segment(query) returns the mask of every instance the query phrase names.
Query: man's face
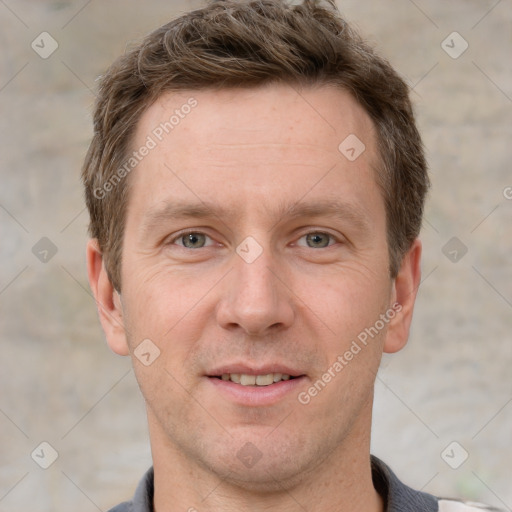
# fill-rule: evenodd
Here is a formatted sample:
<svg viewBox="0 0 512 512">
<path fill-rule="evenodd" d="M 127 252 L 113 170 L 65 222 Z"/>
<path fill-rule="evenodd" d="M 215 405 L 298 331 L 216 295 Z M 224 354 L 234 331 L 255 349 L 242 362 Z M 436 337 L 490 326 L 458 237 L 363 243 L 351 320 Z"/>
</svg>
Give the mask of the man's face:
<svg viewBox="0 0 512 512">
<path fill-rule="evenodd" d="M 293 478 L 352 445 L 366 446 L 370 425 L 373 384 L 386 338 L 392 331 L 389 310 L 396 299 L 395 282 L 390 279 L 384 201 L 374 175 L 378 158 L 374 128 L 367 114 L 347 92 L 323 86 L 299 91 L 283 84 L 248 90 L 205 91 L 164 95 L 144 113 L 139 123 L 132 149 L 147 145 L 149 135 L 156 143 L 130 176 L 129 199 L 123 248 L 121 304 L 122 320 L 136 375 L 147 404 L 153 451 L 168 451 L 192 464 L 241 481 L 263 482 Z M 154 132 L 193 97 L 198 104 L 159 141 Z M 124 341 L 113 340 L 108 341 L 121 354 Z M 134 350 L 146 339 L 144 356 Z M 354 160 L 361 148 L 354 134 L 367 148 Z M 290 374 L 293 378 L 281 381 L 279 374 Z"/>
</svg>

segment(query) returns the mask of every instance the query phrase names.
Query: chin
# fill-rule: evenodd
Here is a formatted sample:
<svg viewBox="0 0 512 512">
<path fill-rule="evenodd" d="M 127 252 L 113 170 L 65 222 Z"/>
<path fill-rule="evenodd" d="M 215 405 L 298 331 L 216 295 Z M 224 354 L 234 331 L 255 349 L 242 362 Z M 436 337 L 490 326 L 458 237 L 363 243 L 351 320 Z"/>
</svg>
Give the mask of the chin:
<svg viewBox="0 0 512 512">
<path fill-rule="evenodd" d="M 251 492 L 275 492 L 293 488 L 304 480 L 308 471 L 313 469 L 318 463 L 318 449 L 309 445 L 295 432 L 296 437 L 292 440 L 288 437 L 276 439 L 275 436 L 268 437 L 268 429 L 264 435 L 240 436 L 233 436 L 228 442 L 211 447 L 210 455 L 202 459 L 210 471 L 215 473 L 226 483 Z"/>
</svg>

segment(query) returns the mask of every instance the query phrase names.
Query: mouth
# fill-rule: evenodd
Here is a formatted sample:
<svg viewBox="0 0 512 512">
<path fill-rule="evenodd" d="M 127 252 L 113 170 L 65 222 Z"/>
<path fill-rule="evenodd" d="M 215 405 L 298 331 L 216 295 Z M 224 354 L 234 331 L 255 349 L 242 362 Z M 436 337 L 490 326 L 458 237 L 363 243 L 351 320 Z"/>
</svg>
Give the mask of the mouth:
<svg viewBox="0 0 512 512">
<path fill-rule="evenodd" d="M 301 377 L 299 376 L 292 376 L 285 373 L 276 372 L 274 373 L 260 374 L 256 375 L 252 374 L 236 373 L 226 373 L 216 376 L 209 376 L 212 378 L 216 378 L 224 381 L 228 381 L 245 386 L 255 386 L 260 387 L 269 386 L 278 382 L 291 380 Z"/>
<path fill-rule="evenodd" d="M 295 396 L 304 385 L 307 376 L 299 371 L 283 365 L 271 365 L 257 368 L 236 364 L 215 369 L 210 374 L 205 376 L 210 384 L 215 395 L 219 394 L 232 403 L 242 406 L 268 406 L 276 404 L 287 397 Z"/>
</svg>

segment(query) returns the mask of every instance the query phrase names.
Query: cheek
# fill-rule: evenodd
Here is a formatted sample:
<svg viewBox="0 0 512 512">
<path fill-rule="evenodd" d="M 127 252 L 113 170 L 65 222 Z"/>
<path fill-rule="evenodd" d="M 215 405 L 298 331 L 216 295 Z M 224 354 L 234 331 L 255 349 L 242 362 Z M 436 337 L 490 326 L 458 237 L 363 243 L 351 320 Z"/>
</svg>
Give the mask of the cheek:
<svg viewBox="0 0 512 512">
<path fill-rule="evenodd" d="M 152 335 L 157 340 L 166 339 L 172 337 L 173 331 L 180 331 L 192 312 L 203 303 L 206 292 L 216 284 L 215 276 L 194 273 L 187 270 L 170 268 L 163 264 L 134 266 L 126 282 L 125 293 L 127 298 L 126 307 L 126 316 L 132 328 L 132 332 L 146 336 Z M 131 270 L 127 265 L 126 271 L 127 275 Z"/>
<path fill-rule="evenodd" d="M 379 270 L 373 270 L 358 263 L 351 265 L 346 265 L 335 274 L 331 274 L 328 278 L 313 279 L 309 276 L 302 276 L 299 295 L 328 329 L 330 333 L 330 344 L 338 350 L 357 337 L 361 331 L 373 325 L 379 319 L 379 315 L 387 310 L 389 304 L 391 287 L 390 280 L 385 278 L 385 273 Z"/>
<path fill-rule="evenodd" d="M 326 355 L 326 362 L 311 378 L 307 385 L 297 397 L 298 402 L 305 408 L 310 418 L 324 431 L 327 425 L 345 425 L 352 419 L 358 416 L 358 412 L 371 402 L 375 378 L 380 364 L 387 323 L 381 326 L 380 315 L 388 309 L 383 290 L 379 290 L 375 287 L 365 290 L 360 287 L 351 287 L 346 282 L 344 288 L 333 287 L 325 294 L 322 304 L 317 305 L 329 327 L 329 334 L 317 342 L 318 349 Z"/>
<path fill-rule="evenodd" d="M 299 399 L 300 404 L 310 404 L 315 411 L 315 416 L 322 417 L 332 414 L 342 416 L 347 413 L 347 407 L 357 407 L 371 398 L 374 380 L 380 363 L 387 323 L 380 321 L 381 315 L 388 311 L 390 294 L 390 281 L 382 277 L 382 273 L 373 272 L 355 265 L 351 270 L 344 269 L 343 276 L 324 283 L 322 291 L 311 298 L 312 309 L 327 328 L 323 337 L 317 340 L 316 346 L 326 357 L 322 367 L 314 375 Z M 331 404 L 326 408 L 325 403 Z"/>
<path fill-rule="evenodd" d="M 152 269 L 132 274 L 126 293 L 129 300 L 125 307 L 126 316 L 125 320 L 129 326 L 127 336 L 132 355 L 136 375 L 144 395 L 149 399 L 153 394 L 164 397 L 164 402 L 171 402 L 178 407 L 174 394 L 180 393 L 181 385 L 192 389 L 197 374 L 201 373 L 195 362 L 197 358 L 196 353 L 206 331 L 213 332 L 208 326 L 212 325 L 212 316 L 214 308 L 214 287 L 218 280 L 206 275 L 201 276 L 184 271 L 179 273 L 156 266 Z M 151 339 L 151 346 L 158 356 L 150 366 L 146 367 L 137 358 L 141 341 Z M 187 395 L 178 397 L 182 402 L 186 401 Z"/>
</svg>

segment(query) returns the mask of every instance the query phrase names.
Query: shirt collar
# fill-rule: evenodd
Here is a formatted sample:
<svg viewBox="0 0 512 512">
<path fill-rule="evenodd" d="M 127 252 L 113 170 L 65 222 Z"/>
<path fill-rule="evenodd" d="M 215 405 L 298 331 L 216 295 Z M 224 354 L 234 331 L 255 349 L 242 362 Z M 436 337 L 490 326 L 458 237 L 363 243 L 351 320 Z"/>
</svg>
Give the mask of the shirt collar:
<svg viewBox="0 0 512 512">
<path fill-rule="evenodd" d="M 434 496 L 418 491 L 414 490 L 402 483 L 386 464 L 376 457 L 371 455 L 372 472 L 373 482 L 376 489 L 382 497 L 386 505 L 386 512 L 409 512 L 413 510 L 416 512 L 438 512 L 438 500 Z"/>
</svg>

